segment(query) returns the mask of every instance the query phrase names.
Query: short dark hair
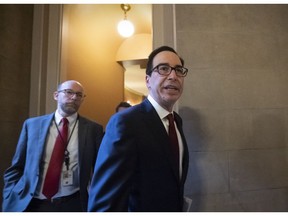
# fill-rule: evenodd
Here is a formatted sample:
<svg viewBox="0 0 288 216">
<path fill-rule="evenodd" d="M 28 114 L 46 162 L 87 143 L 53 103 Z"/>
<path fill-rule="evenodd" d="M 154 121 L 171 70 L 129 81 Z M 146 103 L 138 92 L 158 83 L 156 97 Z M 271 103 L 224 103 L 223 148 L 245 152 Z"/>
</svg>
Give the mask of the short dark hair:
<svg viewBox="0 0 288 216">
<path fill-rule="evenodd" d="M 127 102 L 123 101 L 124 102 L 120 102 L 116 107 L 115 111 L 118 112 L 118 110 L 120 107 L 124 107 L 127 108 L 132 106 Z"/>
<path fill-rule="evenodd" d="M 149 75 L 150 76 L 152 72 L 153 66 L 153 60 L 156 55 L 161 52 L 165 51 L 169 51 L 175 53 L 180 59 L 182 66 L 184 66 L 184 61 L 178 54 L 174 49 L 168 46 L 162 46 L 160 47 L 159 47 L 150 53 L 149 58 L 148 56 L 148 60 L 146 68 L 146 75 Z"/>
</svg>

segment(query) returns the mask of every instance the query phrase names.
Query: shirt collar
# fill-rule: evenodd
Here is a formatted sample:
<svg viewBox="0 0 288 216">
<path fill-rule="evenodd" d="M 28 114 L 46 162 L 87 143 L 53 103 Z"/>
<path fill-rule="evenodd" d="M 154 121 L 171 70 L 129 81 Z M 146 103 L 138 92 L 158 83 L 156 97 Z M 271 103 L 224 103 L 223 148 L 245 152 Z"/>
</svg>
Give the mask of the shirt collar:
<svg viewBox="0 0 288 216">
<path fill-rule="evenodd" d="M 164 118 L 169 114 L 171 113 L 169 112 L 158 104 L 151 95 L 150 96 L 149 94 L 147 98 L 155 109 L 158 114 L 161 120 L 162 119 Z"/>
<path fill-rule="evenodd" d="M 73 114 L 65 118 L 69 119 L 68 120 L 70 125 L 74 123 L 77 119 L 78 115 L 77 111 L 76 113 Z M 57 125 L 59 125 L 61 120 L 63 117 L 58 111 L 59 110 L 56 110 L 55 115 L 55 121 Z"/>
</svg>

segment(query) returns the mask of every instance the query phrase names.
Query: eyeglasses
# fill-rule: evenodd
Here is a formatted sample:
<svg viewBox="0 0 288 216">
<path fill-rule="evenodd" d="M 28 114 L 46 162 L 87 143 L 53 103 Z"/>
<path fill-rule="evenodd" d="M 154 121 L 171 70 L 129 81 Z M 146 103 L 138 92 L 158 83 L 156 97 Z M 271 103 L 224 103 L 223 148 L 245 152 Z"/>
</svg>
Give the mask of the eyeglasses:
<svg viewBox="0 0 288 216">
<path fill-rule="evenodd" d="M 180 77 L 185 77 L 187 75 L 188 71 L 188 69 L 184 67 L 180 66 L 172 67 L 166 64 L 160 64 L 156 66 L 152 69 L 152 72 L 155 71 L 159 73 L 160 75 L 167 76 L 173 71 L 171 70 L 174 70 L 177 76 Z"/>
<path fill-rule="evenodd" d="M 65 94 L 65 96 L 70 97 L 68 98 L 72 98 L 75 94 L 77 96 L 75 97 L 79 100 L 87 96 L 85 95 L 81 92 L 74 92 L 73 90 L 67 89 L 63 89 L 65 90 L 59 90 L 58 93 L 62 93 L 61 92 Z"/>
</svg>

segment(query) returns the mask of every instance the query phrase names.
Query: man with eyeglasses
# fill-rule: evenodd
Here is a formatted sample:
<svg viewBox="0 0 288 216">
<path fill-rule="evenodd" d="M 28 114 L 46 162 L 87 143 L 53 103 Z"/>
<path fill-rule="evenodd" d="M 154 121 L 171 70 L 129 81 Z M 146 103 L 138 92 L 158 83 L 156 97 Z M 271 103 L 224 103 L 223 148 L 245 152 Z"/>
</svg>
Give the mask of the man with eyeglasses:
<svg viewBox="0 0 288 216">
<path fill-rule="evenodd" d="M 58 90 L 54 92 L 54 98 L 57 102 L 57 110 L 53 113 L 46 115 L 31 118 L 25 121 L 19 138 L 15 154 L 12 161 L 12 165 L 4 172 L 3 211 L 16 212 L 24 211 L 41 212 L 76 212 L 87 211 L 88 195 L 88 189 L 91 179 L 97 154 L 103 135 L 103 127 L 97 123 L 87 119 L 78 114 L 78 110 L 82 103 L 85 96 L 83 87 L 78 81 L 72 80 L 68 80 L 58 86 Z"/>
<path fill-rule="evenodd" d="M 152 52 L 149 56 L 146 71 L 146 82 L 149 92 L 148 98 L 141 103 L 121 112 L 114 114 L 109 121 L 106 128 L 106 132 L 101 143 L 96 163 L 89 194 L 88 211 L 101 211 L 123 212 L 127 211 L 144 212 L 181 212 L 183 209 L 183 197 L 184 185 L 187 174 L 189 157 L 187 145 L 182 128 L 182 121 L 180 117 L 173 109 L 176 102 L 180 97 L 183 90 L 184 78 L 189 70 L 184 67 L 184 60 L 170 47 L 166 46 L 162 46 Z M 168 116 L 174 116 L 175 122 L 168 123 Z M 170 133 L 170 125 L 175 128 Z M 169 139 L 171 133 L 171 142 Z"/>
</svg>

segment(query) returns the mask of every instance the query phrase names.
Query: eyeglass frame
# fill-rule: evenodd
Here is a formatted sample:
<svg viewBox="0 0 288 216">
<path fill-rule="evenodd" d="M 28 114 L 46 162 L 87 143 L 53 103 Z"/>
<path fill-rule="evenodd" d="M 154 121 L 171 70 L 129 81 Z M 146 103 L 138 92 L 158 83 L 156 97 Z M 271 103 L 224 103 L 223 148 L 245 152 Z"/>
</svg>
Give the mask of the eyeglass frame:
<svg viewBox="0 0 288 216">
<path fill-rule="evenodd" d="M 179 66 L 173 67 L 168 64 L 162 63 L 160 63 L 151 70 L 151 73 L 154 72 L 154 71 L 163 76 L 169 76 L 171 74 L 172 70 L 174 70 L 176 75 L 179 77 L 186 77 L 188 73 L 188 69 L 182 66 Z M 167 66 L 170 70 L 170 72 L 166 74 L 161 74 L 159 71 L 159 66 Z M 185 72 L 180 72 L 180 73 L 176 71 L 178 70 L 175 70 L 180 68 L 185 70 L 183 71 Z"/>
<path fill-rule="evenodd" d="M 64 90 L 59 90 L 56 92 L 61 93 L 61 92 L 63 93 L 69 98 L 73 98 L 75 94 L 77 96 L 75 97 L 79 100 L 80 100 L 86 97 L 86 95 L 81 92 L 76 92 L 71 89 L 62 89 Z"/>
</svg>

